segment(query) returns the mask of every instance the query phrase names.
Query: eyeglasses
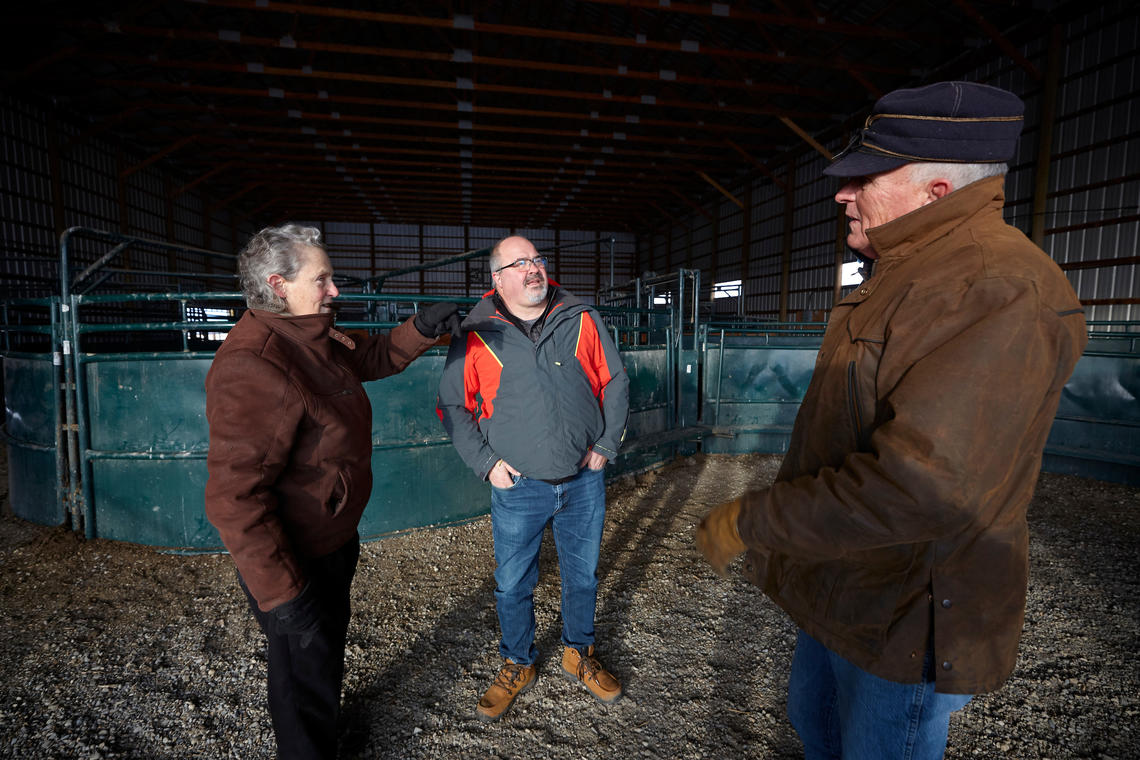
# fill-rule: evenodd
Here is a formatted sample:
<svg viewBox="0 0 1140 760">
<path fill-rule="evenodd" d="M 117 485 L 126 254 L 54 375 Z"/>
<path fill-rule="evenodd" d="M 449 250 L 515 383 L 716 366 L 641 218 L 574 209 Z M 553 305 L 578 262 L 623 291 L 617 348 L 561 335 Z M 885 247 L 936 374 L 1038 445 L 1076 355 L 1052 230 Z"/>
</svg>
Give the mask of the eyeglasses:
<svg viewBox="0 0 1140 760">
<path fill-rule="evenodd" d="M 511 268 L 519 270 L 524 270 L 528 264 L 534 264 L 536 268 L 545 269 L 549 258 L 545 256 L 539 256 L 532 258 L 520 258 L 510 263 L 491 271 L 494 273 L 502 272 L 502 270 Z"/>
</svg>

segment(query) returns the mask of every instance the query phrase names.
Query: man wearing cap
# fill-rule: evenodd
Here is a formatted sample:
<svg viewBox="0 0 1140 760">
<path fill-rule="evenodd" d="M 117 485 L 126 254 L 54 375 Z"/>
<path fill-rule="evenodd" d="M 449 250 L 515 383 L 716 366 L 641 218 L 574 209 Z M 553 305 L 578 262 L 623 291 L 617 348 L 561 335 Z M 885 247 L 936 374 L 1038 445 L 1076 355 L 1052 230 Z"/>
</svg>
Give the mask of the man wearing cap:
<svg viewBox="0 0 1140 760">
<path fill-rule="evenodd" d="M 833 310 L 809 387 L 797 416 L 788 451 L 774 484 L 716 508 L 698 526 L 697 542 L 709 561 L 722 575 L 735 555 L 747 552 L 746 573 L 800 627 L 788 690 L 788 713 L 809 758 L 942 758 L 951 714 L 976 694 L 999 688 L 1014 668 L 1024 612 L 1028 564 L 1026 512 L 1040 468 L 1042 452 L 1062 390 L 1087 341 L 1082 305 L 1058 266 L 1002 217 L 1004 176 L 1021 128 L 1023 103 L 1010 92 L 970 82 L 945 82 L 889 93 L 878 101 L 859 136 L 824 172 L 845 182 L 835 196 L 849 219 L 848 243 L 874 272 Z"/>
</svg>

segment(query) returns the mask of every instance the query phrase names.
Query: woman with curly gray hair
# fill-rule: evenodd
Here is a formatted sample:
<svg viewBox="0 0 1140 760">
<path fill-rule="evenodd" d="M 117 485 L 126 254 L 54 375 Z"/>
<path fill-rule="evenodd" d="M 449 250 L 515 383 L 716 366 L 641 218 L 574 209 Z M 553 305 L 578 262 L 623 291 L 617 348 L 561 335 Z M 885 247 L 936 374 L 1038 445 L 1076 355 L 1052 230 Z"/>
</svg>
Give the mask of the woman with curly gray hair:
<svg viewBox="0 0 1140 760">
<path fill-rule="evenodd" d="M 269 277 L 277 273 L 285 282 L 294 281 L 303 261 L 296 253 L 303 248 L 317 249 L 327 254 L 318 229 L 292 224 L 287 224 L 280 227 L 263 229 L 251 239 L 238 258 L 240 285 L 249 307 L 279 313 L 288 311 L 285 301 L 269 282 Z"/>
<path fill-rule="evenodd" d="M 385 335 L 349 337 L 335 328 L 330 304 L 339 294 L 330 260 L 316 228 L 290 224 L 262 229 L 238 256 L 241 287 L 249 307 L 218 350 L 206 380 L 210 442 L 207 460 L 206 513 L 235 562 L 239 582 L 268 643 L 268 702 L 280 758 L 335 758 L 346 633 L 350 615 L 349 592 L 359 553 L 358 523 L 371 491 L 371 404 L 361 382 L 397 374 L 458 322 L 455 304 L 432 304 Z"/>
</svg>

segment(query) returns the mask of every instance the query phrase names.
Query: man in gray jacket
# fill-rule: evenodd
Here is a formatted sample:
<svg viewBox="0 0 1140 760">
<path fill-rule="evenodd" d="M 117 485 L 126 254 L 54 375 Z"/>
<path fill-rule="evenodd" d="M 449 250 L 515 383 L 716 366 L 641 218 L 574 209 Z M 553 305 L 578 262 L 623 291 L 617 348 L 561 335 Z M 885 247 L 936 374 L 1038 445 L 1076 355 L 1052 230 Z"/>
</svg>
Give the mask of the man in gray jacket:
<svg viewBox="0 0 1140 760">
<path fill-rule="evenodd" d="M 621 696 L 621 686 L 594 656 L 594 620 L 597 586 L 596 570 L 605 515 L 604 465 L 618 454 L 628 415 L 628 379 L 615 346 L 597 312 L 547 278 L 546 261 L 528 239 L 515 235 L 498 242 L 489 258 L 494 288 L 474 307 L 462 325 L 462 338 L 452 341 L 439 389 L 438 412 L 459 454 L 478 476 L 490 482 L 492 525 L 496 564 L 496 605 L 500 623 L 503 666 L 477 705 L 481 720 L 499 719 L 519 693 L 534 683 L 536 657 L 533 594 L 538 578 L 539 553 L 544 529 L 550 523 L 557 548 L 562 586 L 562 668 L 566 676 L 582 682 L 599 701 L 610 704 Z"/>
</svg>

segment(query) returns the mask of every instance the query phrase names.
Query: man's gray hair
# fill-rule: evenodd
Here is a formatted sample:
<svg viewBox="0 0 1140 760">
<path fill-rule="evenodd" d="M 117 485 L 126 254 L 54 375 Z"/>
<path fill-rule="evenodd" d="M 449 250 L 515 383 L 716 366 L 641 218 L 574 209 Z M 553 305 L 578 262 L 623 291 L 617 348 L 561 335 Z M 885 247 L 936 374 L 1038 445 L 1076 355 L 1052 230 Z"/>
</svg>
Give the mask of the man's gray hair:
<svg viewBox="0 0 1140 760">
<path fill-rule="evenodd" d="M 286 312 L 286 304 L 266 281 L 271 274 L 278 274 L 290 282 L 297 276 L 302 264 L 300 253 L 307 246 L 326 250 L 320 239 L 321 234 L 318 228 L 287 224 L 279 227 L 266 227 L 253 236 L 239 255 L 238 264 L 240 285 L 248 307 L 278 313 Z"/>
<path fill-rule="evenodd" d="M 1008 165 L 1004 163 L 960 163 L 938 162 L 915 162 L 910 165 L 909 177 L 912 182 L 919 184 L 942 178 L 950 180 L 955 190 L 982 179 L 994 176 L 1005 175 L 1008 171 Z"/>
<path fill-rule="evenodd" d="M 499 240 L 492 248 L 488 260 L 489 272 L 493 275 L 495 269 L 499 266 L 500 248 L 503 242 L 513 236 L 509 236 Z"/>
</svg>

